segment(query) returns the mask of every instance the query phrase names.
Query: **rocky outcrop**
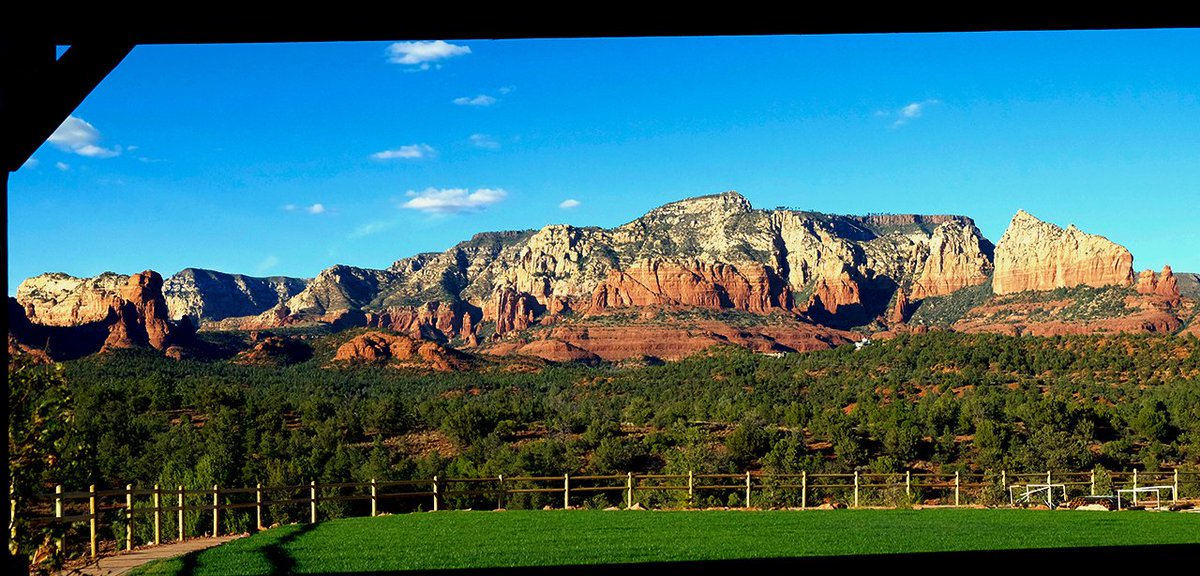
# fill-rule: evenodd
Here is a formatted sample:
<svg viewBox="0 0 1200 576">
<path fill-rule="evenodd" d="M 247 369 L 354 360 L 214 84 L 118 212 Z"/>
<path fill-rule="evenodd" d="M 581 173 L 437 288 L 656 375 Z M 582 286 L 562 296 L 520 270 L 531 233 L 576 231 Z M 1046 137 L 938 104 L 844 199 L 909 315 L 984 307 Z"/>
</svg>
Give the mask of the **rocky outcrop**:
<svg viewBox="0 0 1200 576">
<path fill-rule="evenodd" d="M 480 310 L 462 301 L 448 303 L 434 300 L 417 306 L 396 306 L 387 308 L 379 312 L 369 312 L 365 314 L 366 326 L 386 329 L 405 334 L 415 338 L 443 341 L 459 337 L 470 340 L 475 336 L 475 329 L 482 315 Z"/>
<path fill-rule="evenodd" d="M 1179 305 L 1181 296 L 1177 280 L 1169 264 L 1163 268 L 1161 274 L 1157 275 L 1151 270 L 1147 269 L 1140 273 L 1135 284 L 1135 289 L 1139 294 L 1148 295 L 1154 295 L 1160 297 L 1169 305 Z"/>
<path fill-rule="evenodd" d="M 167 306 L 162 293 L 163 279 L 156 271 L 148 270 L 129 277 L 120 290 L 120 297 L 114 301 L 110 318 L 109 336 L 105 341 L 103 349 L 124 348 L 147 346 L 163 351 L 174 342 L 173 338 L 176 327 L 169 321 Z"/>
<path fill-rule="evenodd" d="M 767 313 L 774 309 L 791 309 L 790 293 L 773 269 L 754 263 L 722 264 L 697 261 L 673 262 L 662 260 L 649 260 L 636 263 L 624 270 L 611 270 L 606 279 L 594 291 L 591 298 L 591 313 L 597 313 L 614 308 L 663 305 L 692 306 L 714 309 L 732 309 L 758 313 Z"/>
<path fill-rule="evenodd" d="M 35 324 L 46 326 L 76 326 L 105 320 L 129 277 L 109 272 L 90 278 L 79 278 L 61 273 L 48 273 L 26 279 L 18 286 L 16 298 L 23 308 L 29 321 Z"/>
<path fill-rule="evenodd" d="M 232 362 L 236 364 L 264 366 L 263 365 L 275 366 L 291 364 L 304 361 L 314 355 L 311 347 L 301 341 L 268 333 L 253 332 L 251 336 L 251 348 L 238 353 Z"/>
<path fill-rule="evenodd" d="M 991 260 L 993 248 L 973 224 L 967 224 L 959 220 L 942 221 L 931 235 L 928 242 L 928 255 L 920 269 L 920 274 L 912 281 L 911 295 L 914 300 L 946 295 L 966 287 L 985 283 L 992 272 Z"/>
<path fill-rule="evenodd" d="M 536 316 L 544 312 L 544 308 L 532 295 L 514 290 L 509 287 L 498 291 L 497 295 L 493 298 L 494 308 L 490 314 L 486 314 L 485 317 L 495 322 L 495 333 L 501 335 L 511 332 L 524 330 L 532 326 Z"/>
<path fill-rule="evenodd" d="M 371 331 L 355 337 L 339 347 L 334 358 L 334 362 L 357 363 L 383 363 L 399 367 L 407 367 L 447 371 L 462 369 L 468 365 L 468 358 L 461 353 L 433 342 L 417 340 L 404 335 L 375 331 Z"/>
<path fill-rule="evenodd" d="M 164 281 L 163 292 L 172 320 L 178 320 L 187 315 L 199 327 L 228 318 L 255 316 L 276 308 L 304 290 L 309 281 L 305 279 L 282 277 L 255 277 L 187 267 Z"/>
<path fill-rule="evenodd" d="M 1133 284 L 1132 254 L 1126 249 L 1101 236 L 1084 233 L 1071 225 L 1066 230 L 1042 221 L 1023 211 L 1017 212 L 995 249 L 994 293 L 1000 295 L 1031 290 L 1040 291 L 1084 285 L 1095 287 Z"/>
<path fill-rule="evenodd" d="M 908 320 L 910 312 L 910 303 L 903 289 L 896 291 L 896 297 L 888 317 L 888 324 L 892 326 L 902 324 Z"/>
</svg>

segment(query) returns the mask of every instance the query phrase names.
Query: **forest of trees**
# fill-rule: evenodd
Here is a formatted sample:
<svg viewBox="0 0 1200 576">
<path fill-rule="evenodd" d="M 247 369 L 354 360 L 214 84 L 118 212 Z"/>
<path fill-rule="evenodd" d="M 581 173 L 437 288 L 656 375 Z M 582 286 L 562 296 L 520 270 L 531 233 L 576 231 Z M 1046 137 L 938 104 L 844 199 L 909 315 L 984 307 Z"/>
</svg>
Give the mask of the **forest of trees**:
<svg viewBox="0 0 1200 576">
<path fill-rule="evenodd" d="M 717 348 L 678 362 L 631 367 L 550 365 L 533 372 L 508 370 L 501 365 L 454 373 L 429 373 L 382 366 L 332 367 L 324 354 L 291 366 L 265 367 L 166 358 L 149 350 L 118 351 L 66 363 L 64 373 L 74 417 L 68 431 L 72 462 L 39 471 L 48 492 L 56 482 L 75 490 L 87 486 L 245 486 L 441 477 L 560 475 L 567 473 L 794 471 L 1013 471 L 1193 468 L 1200 462 L 1200 343 L 1194 337 L 1127 335 L 1040 338 L 936 332 L 900 337 L 855 350 L 853 346 L 774 358 L 735 348 Z"/>
</svg>

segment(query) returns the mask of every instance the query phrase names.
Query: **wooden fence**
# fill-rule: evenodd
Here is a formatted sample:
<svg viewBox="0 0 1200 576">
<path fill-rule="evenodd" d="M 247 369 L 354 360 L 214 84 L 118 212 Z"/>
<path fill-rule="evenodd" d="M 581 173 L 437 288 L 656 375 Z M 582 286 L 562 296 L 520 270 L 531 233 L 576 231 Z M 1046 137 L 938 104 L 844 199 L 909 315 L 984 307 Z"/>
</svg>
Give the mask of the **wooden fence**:
<svg viewBox="0 0 1200 576">
<path fill-rule="evenodd" d="M 97 490 L 94 485 L 85 491 L 64 491 L 61 485 L 31 504 L 32 524 L 54 523 L 79 529 L 86 523 L 88 555 L 95 557 L 102 537 L 129 551 L 137 544 L 161 544 L 167 537 L 180 542 L 201 532 L 188 529 L 190 525 L 208 526 L 205 516 L 211 516 L 211 531 L 203 530 L 202 536 L 242 530 L 223 517 L 235 510 L 254 510 L 253 524 L 241 517 L 249 531 L 265 529 L 266 522 L 306 516 L 310 524 L 319 521 L 319 508 L 330 503 L 357 503 L 358 510 L 344 510 L 338 515 L 379 515 L 384 507 L 407 510 L 449 510 L 455 502 L 505 507 L 508 499 L 521 495 L 561 495 L 561 506 L 566 510 L 585 502 L 588 495 L 618 496 L 627 508 L 633 507 L 640 495 L 679 493 L 682 506 L 695 506 L 699 494 L 735 494 L 739 505 L 748 509 L 762 499 L 777 505 L 783 495 L 798 496 L 798 508 L 809 508 L 817 499 L 842 501 L 855 508 L 881 499 L 881 491 L 892 490 L 894 503 L 903 488 L 903 500 L 912 502 L 917 494 L 939 494 L 949 507 L 977 503 L 989 487 L 1004 495 L 1010 488 L 1034 484 L 1056 484 L 1075 494 L 1097 495 L 1097 472 L 967 474 L 905 473 L 815 473 L 769 474 L 749 472 L 734 474 L 675 474 L 567 475 L 550 477 L 434 478 L 425 480 L 350 482 L 232 488 L 188 489 L 183 486 Z M 1200 498 L 1200 471 L 1134 472 L 1107 472 L 1113 489 L 1154 485 L 1171 486 L 1173 498 L 1180 498 L 1181 475 L 1193 498 Z M 137 538 L 136 519 L 142 518 L 143 538 Z M 56 546 L 65 549 L 61 538 Z M 385 506 L 392 501 L 403 505 Z"/>
</svg>

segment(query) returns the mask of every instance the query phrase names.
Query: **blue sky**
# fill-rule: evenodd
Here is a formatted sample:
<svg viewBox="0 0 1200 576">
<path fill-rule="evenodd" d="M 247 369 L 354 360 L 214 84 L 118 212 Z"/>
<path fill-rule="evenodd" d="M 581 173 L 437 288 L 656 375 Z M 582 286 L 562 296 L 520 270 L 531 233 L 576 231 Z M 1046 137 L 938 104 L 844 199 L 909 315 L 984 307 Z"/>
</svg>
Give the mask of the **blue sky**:
<svg viewBox="0 0 1200 576">
<path fill-rule="evenodd" d="M 443 250 L 479 231 L 535 228 L 554 223 L 615 226 L 669 200 L 735 189 L 758 207 L 786 206 L 835 213 L 949 213 L 969 215 L 996 242 L 1018 207 L 1062 226 L 1072 223 L 1129 247 L 1139 268 L 1200 269 L 1200 30 L 1147 31 L 531 40 L 137 47 L 9 182 L 9 293 L 23 278 L 52 270 L 79 276 L 156 269 L 166 276 L 189 266 L 256 275 L 312 276 L 335 263 L 377 268 L 418 252 Z"/>
</svg>

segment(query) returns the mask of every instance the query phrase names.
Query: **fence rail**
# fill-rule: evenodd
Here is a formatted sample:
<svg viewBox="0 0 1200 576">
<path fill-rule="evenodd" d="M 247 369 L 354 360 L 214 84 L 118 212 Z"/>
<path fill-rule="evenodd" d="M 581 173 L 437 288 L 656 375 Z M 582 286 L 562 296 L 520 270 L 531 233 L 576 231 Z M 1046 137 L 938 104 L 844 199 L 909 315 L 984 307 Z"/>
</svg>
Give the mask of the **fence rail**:
<svg viewBox="0 0 1200 576">
<path fill-rule="evenodd" d="M 778 496 L 778 492 L 799 493 L 800 508 L 808 508 L 811 497 L 824 498 L 828 503 L 838 494 L 854 507 L 883 490 L 904 490 L 905 498 L 912 499 L 916 491 L 938 490 L 960 507 L 967 496 L 975 500 L 984 489 L 995 487 L 1012 506 L 1014 490 L 1050 485 L 1061 486 L 1064 494 L 1072 487 L 1097 496 L 1097 472 L 1023 473 L 879 473 L 764 473 L 758 472 L 702 474 L 690 471 L 686 474 L 654 474 L 534 476 L 405 480 L 323 483 L 286 486 L 187 488 L 183 486 L 97 490 L 94 485 L 85 491 L 65 491 L 61 485 L 31 503 L 32 511 L 53 510 L 52 515 L 34 515 L 28 519 L 33 524 L 87 524 L 89 556 L 98 555 L 101 524 L 117 543 L 130 551 L 135 545 L 135 517 L 152 519 L 152 536 L 142 538 L 144 544 L 161 544 L 168 528 L 173 528 L 176 542 L 190 537 L 185 513 L 211 514 L 211 536 L 219 535 L 224 511 L 255 509 L 254 527 L 260 531 L 274 508 L 307 506 L 309 523 L 317 523 L 319 503 L 369 501 L 369 516 L 378 516 L 382 501 L 409 500 L 421 510 L 427 502 L 434 511 L 449 509 L 452 501 L 466 497 L 493 497 L 499 509 L 514 495 L 562 494 L 562 508 L 572 508 L 586 494 L 622 493 L 627 508 L 633 507 L 638 493 L 687 492 L 686 506 L 695 506 L 698 492 L 737 494 L 741 506 L 750 508 L 755 491 L 762 497 Z M 1200 471 L 1132 472 L 1107 472 L 1112 491 L 1133 492 L 1151 485 L 1171 489 L 1172 503 L 1180 498 L 1180 478 L 1195 492 L 1191 497 L 1200 499 Z M 65 544 L 60 538 L 56 543 L 61 551 Z"/>
</svg>

